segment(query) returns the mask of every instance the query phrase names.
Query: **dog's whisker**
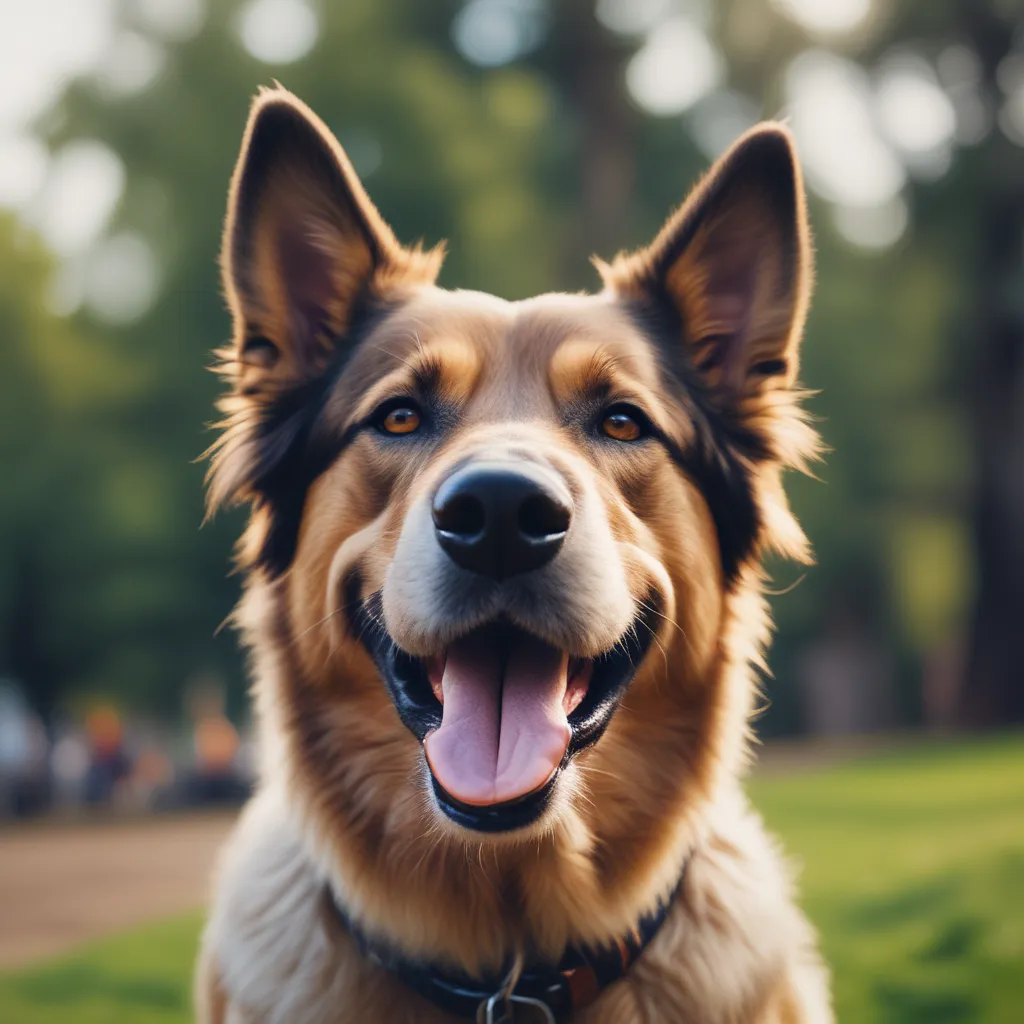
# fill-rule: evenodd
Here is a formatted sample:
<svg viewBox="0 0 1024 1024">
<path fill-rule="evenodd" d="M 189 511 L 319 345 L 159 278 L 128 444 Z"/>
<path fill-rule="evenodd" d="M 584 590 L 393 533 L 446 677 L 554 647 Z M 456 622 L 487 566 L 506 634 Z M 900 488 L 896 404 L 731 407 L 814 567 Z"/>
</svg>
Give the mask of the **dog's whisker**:
<svg viewBox="0 0 1024 1024">
<path fill-rule="evenodd" d="M 656 644 L 662 656 L 664 663 L 666 672 L 669 672 L 669 660 L 668 653 L 661 641 L 657 632 L 645 620 L 638 620 L 651 635 L 652 642 Z"/>
<path fill-rule="evenodd" d="M 294 646 L 307 635 L 314 630 L 320 627 L 335 617 L 343 613 L 343 609 L 339 607 L 329 612 L 320 619 L 316 621 L 296 635 L 291 640 L 291 645 Z"/>
<path fill-rule="evenodd" d="M 678 621 L 670 617 L 659 609 L 643 599 L 638 599 L 638 603 L 642 608 L 650 613 L 658 616 L 675 628 L 690 650 L 691 654 L 695 653 L 694 647 L 690 638 Z M 667 668 L 668 656 L 656 633 L 649 625 L 645 623 L 651 631 L 653 636 L 664 654 Z"/>
</svg>

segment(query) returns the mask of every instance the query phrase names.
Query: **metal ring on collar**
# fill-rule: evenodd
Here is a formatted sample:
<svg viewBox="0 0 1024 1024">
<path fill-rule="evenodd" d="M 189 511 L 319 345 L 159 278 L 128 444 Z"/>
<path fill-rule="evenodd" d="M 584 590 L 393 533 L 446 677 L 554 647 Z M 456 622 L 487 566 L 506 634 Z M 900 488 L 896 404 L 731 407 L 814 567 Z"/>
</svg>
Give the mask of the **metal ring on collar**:
<svg viewBox="0 0 1024 1024">
<path fill-rule="evenodd" d="M 484 1011 L 484 1024 L 500 1024 L 504 1021 L 512 1021 L 512 1017 L 505 1015 L 498 1017 L 494 1014 L 500 1009 L 504 1011 L 509 1009 L 508 1004 L 519 1004 L 539 1009 L 543 1015 L 545 1024 L 557 1024 L 554 1014 L 550 1007 L 542 1000 L 513 993 L 498 991 L 479 1007 Z"/>
</svg>

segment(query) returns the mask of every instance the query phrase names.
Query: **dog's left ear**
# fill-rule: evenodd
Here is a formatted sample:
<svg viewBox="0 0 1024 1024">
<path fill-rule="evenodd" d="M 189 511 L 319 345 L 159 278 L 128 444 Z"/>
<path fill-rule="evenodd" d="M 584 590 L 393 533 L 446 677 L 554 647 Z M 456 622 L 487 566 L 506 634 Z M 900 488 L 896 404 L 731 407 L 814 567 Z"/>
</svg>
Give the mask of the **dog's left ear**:
<svg viewBox="0 0 1024 1024">
<path fill-rule="evenodd" d="M 666 304 L 678 314 L 678 325 L 690 362 L 715 400 L 734 407 L 769 388 L 793 384 L 798 370 L 798 350 L 810 292 L 812 256 L 801 175 L 790 133 L 780 124 L 762 124 L 740 139 L 717 163 L 648 247 L 600 268 L 609 288 L 628 299 Z"/>
</svg>

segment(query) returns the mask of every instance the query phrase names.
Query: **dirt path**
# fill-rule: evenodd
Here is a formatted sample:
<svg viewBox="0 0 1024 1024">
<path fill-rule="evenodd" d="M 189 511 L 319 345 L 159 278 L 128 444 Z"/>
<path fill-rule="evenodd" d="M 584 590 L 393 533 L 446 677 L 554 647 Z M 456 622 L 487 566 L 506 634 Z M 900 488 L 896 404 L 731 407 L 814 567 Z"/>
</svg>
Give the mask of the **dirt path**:
<svg viewBox="0 0 1024 1024">
<path fill-rule="evenodd" d="M 84 823 L 47 822 L 0 828 L 0 969 L 16 967 L 65 952 L 103 935 L 202 906 L 206 898 L 209 875 L 217 849 L 231 827 L 231 814 L 197 814 L 162 818 Z M 790 774 L 811 771 L 892 745 L 893 738 L 775 742 L 760 751 L 755 773 L 765 775 Z"/>
<path fill-rule="evenodd" d="M 0 834 L 0 969 L 17 967 L 64 952 L 97 937 L 201 906 L 206 898 L 209 875 L 217 849 L 231 827 L 232 815 L 205 814 L 179 817 L 92 823 L 46 823 L 5 827 Z"/>
</svg>

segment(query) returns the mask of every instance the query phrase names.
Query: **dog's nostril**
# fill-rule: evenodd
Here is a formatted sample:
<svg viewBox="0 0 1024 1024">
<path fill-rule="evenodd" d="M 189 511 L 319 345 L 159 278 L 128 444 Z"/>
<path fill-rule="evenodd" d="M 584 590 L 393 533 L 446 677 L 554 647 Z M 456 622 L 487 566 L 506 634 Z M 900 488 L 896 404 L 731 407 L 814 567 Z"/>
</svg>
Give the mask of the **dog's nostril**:
<svg viewBox="0 0 1024 1024">
<path fill-rule="evenodd" d="M 569 527 L 571 514 L 569 508 L 554 500 L 546 494 L 539 493 L 527 498 L 520 507 L 518 513 L 518 526 L 523 535 L 535 540 L 540 540 L 565 533 Z"/>
<path fill-rule="evenodd" d="M 434 510 L 434 520 L 437 528 L 450 534 L 466 538 L 475 537 L 483 531 L 486 525 L 486 511 L 483 503 L 476 495 L 463 493 L 450 496 L 446 501 Z"/>
</svg>

